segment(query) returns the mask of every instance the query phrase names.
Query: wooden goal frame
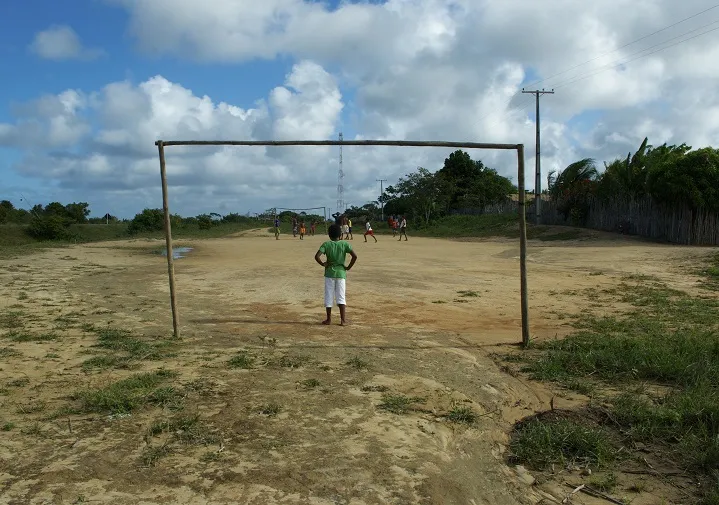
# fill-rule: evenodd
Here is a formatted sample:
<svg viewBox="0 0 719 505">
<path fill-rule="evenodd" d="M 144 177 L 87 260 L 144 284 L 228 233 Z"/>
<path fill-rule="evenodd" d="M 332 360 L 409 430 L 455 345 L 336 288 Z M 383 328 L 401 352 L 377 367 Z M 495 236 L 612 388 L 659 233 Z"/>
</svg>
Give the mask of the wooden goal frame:
<svg viewBox="0 0 719 505">
<path fill-rule="evenodd" d="M 407 147 L 437 147 L 467 149 L 500 150 L 514 150 L 517 154 L 518 195 L 518 204 L 520 235 L 520 280 L 521 330 L 522 344 L 525 348 L 530 343 L 526 262 L 527 240 L 526 231 L 525 161 L 523 144 L 480 143 L 472 142 L 371 140 L 319 140 L 253 141 L 230 141 L 208 140 L 168 141 L 158 140 L 154 143 L 158 148 L 162 189 L 165 233 L 166 241 L 169 285 L 174 337 L 180 338 L 179 317 L 177 304 L 173 254 L 165 155 L 164 148 L 172 146 L 384 146 Z"/>
</svg>

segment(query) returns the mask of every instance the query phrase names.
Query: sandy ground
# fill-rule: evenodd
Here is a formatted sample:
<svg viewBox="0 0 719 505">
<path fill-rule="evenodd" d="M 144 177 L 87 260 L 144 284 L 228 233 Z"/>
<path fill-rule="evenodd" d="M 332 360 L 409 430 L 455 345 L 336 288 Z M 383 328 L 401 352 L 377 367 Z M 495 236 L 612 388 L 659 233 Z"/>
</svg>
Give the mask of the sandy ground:
<svg viewBox="0 0 719 505">
<path fill-rule="evenodd" d="M 161 361 L 142 361 L 135 370 L 83 370 L 81 365 L 93 352 L 96 336 L 87 330 L 87 324 L 125 329 L 158 339 L 172 334 L 166 261 L 155 252 L 162 241 L 131 241 L 88 245 L 52 250 L 5 262 L 0 268 L 0 311 L 21 313 L 28 331 L 52 331 L 61 338 L 42 342 L 0 341 L 0 422 L 14 425 L 0 433 L 0 503 L 353 504 L 471 504 L 562 503 L 559 488 L 530 486 L 531 477 L 506 464 L 507 436 L 515 420 L 548 408 L 552 390 L 504 373 L 491 356 L 520 341 L 518 243 L 513 240 L 453 241 L 414 238 L 400 243 L 385 236 L 365 244 L 359 236 L 352 243 L 360 259 L 348 278 L 348 326 L 321 327 L 323 277 L 312 258 L 323 237 L 308 237 L 304 242 L 284 235 L 279 242 L 259 231 L 225 239 L 181 242 L 194 247 L 192 254 L 175 262 L 182 335 L 174 356 Z M 655 275 L 677 288 L 691 290 L 697 284 L 690 267 L 711 250 L 662 245 L 597 234 L 590 241 L 530 242 L 528 262 L 532 337 L 545 340 L 571 331 L 566 316 L 587 310 L 612 311 L 617 307 L 598 307 L 580 291 L 617 285 L 626 274 Z M 101 386 L 141 371 L 157 370 L 161 366 L 179 373 L 172 384 L 186 392 L 184 412 L 194 413 L 221 442 L 179 445 L 149 468 L 140 463 L 143 451 L 162 442 L 146 435 L 151 423 L 178 415 L 167 408 L 146 406 L 126 416 L 51 414 L 72 403 L 71 392 Z M 396 414 L 379 409 L 382 393 L 366 386 L 424 399 L 410 413 Z M 242 349 L 260 357 L 263 364 L 246 371 L 227 367 L 227 360 Z M 479 417 L 473 426 L 450 422 L 444 415 L 457 405 L 469 406 Z M 282 357 L 302 357 L 298 367 L 273 366 Z M 647 492 L 633 503 L 656 503 L 660 497 Z M 281 407 L 274 417 L 261 413 L 269 402 Z M 347 364 L 354 357 L 369 366 L 359 370 Z M 572 395 L 557 398 L 557 407 L 574 402 Z M 573 503 L 599 503 L 579 494 Z M 302 387 L 310 379 L 317 387 Z"/>
</svg>

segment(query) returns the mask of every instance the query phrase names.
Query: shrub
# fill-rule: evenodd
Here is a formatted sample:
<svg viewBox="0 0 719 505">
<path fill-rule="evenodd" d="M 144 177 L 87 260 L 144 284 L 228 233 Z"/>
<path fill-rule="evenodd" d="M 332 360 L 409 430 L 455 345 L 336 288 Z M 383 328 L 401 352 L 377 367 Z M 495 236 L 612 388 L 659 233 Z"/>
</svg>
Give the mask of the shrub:
<svg viewBox="0 0 719 505">
<path fill-rule="evenodd" d="M 42 217 L 38 216 L 33 217 L 27 230 L 27 233 L 34 238 L 40 240 L 60 240 L 70 238 L 69 227 L 70 223 L 67 219 L 57 215 L 47 215 Z"/>
<path fill-rule="evenodd" d="M 162 209 L 145 209 L 140 213 L 135 215 L 128 227 L 128 233 L 133 234 L 144 232 L 162 231 L 164 228 L 164 213 Z"/>
</svg>

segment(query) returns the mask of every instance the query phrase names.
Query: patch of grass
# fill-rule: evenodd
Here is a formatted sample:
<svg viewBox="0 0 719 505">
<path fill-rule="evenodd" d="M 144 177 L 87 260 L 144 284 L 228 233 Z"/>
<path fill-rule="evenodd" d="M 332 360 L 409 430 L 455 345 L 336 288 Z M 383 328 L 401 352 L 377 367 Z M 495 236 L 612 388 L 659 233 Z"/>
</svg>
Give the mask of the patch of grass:
<svg viewBox="0 0 719 505">
<path fill-rule="evenodd" d="M 665 457 L 668 463 L 698 474 L 697 480 L 704 482 L 719 465 L 719 364 L 719 300 L 715 297 L 696 297 L 668 287 L 652 277 L 632 275 L 616 289 L 595 292 L 591 295 L 604 306 L 620 301 L 633 307 L 620 316 L 584 316 L 576 321 L 577 332 L 563 339 L 539 344 L 524 356 L 524 370 L 536 379 L 553 381 L 586 394 L 593 393 L 590 389 L 624 391 L 620 394 L 611 393 L 603 399 L 601 410 L 611 429 L 627 443 L 640 442 Z M 527 449 L 523 457 L 538 464 L 557 459 L 555 446 L 553 458 L 545 455 L 551 451 L 546 447 L 531 447 L 550 439 L 549 429 L 540 423 L 531 430 L 527 429 L 522 443 L 538 453 L 534 458 Z"/>
<path fill-rule="evenodd" d="M 160 459 L 161 459 L 173 453 L 172 448 L 168 445 L 164 445 L 160 446 L 148 446 L 144 448 L 140 459 L 143 466 L 148 467 L 154 467 Z"/>
<path fill-rule="evenodd" d="M 601 492 L 607 493 L 611 493 L 617 486 L 617 475 L 611 472 L 600 476 L 598 475 L 592 476 L 589 482 L 591 487 Z"/>
<path fill-rule="evenodd" d="M 42 435 L 42 429 L 39 423 L 36 422 L 29 426 L 20 430 L 21 433 L 25 435 L 35 436 L 39 436 Z"/>
<path fill-rule="evenodd" d="M 82 391 L 74 394 L 71 398 L 79 402 L 78 409 L 83 412 L 89 412 L 115 414 L 123 414 L 128 413 L 144 405 L 150 400 L 150 396 L 156 388 L 166 380 L 178 374 L 165 370 L 157 370 L 159 371 L 137 374 L 99 389 Z"/>
<path fill-rule="evenodd" d="M 21 301 L 27 300 L 29 297 L 26 292 L 23 291 L 18 294 L 17 299 Z"/>
<path fill-rule="evenodd" d="M 9 336 L 10 339 L 15 342 L 42 342 L 53 341 L 58 339 L 58 335 L 51 333 L 32 334 L 23 332 L 24 333 L 11 333 Z"/>
<path fill-rule="evenodd" d="M 15 428 L 15 424 L 11 422 L 6 422 L 1 425 L 0 430 L 6 432 L 10 431 Z"/>
<path fill-rule="evenodd" d="M 121 351 L 126 353 L 134 359 L 151 360 L 159 360 L 166 356 L 163 350 L 172 344 L 168 341 L 150 342 L 137 338 L 130 331 L 112 328 L 95 329 L 98 339 L 97 347 L 114 351 Z"/>
<path fill-rule="evenodd" d="M 184 402 L 185 396 L 182 392 L 171 386 L 163 386 L 152 391 L 147 397 L 147 402 L 163 408 L 166 408 L 170 410 L 181 410 L 184 406 Z"/>
<path fill-rule="evenodd" d="M 180 416 L 169 420 L 155 421 L 148 430 L 148 439 L 163 433 L 171 434 L 174 440 L 187 444 L 203 445 L 207 445 L 219 442 L 219 436 L 211 432 L 209 428 L 200 420 L 199 415 L 194 415 L 190 416 Z"/>
<path fill-rule="evenodd" d="M 368 362 L 359 357 L 356 356 L 349 359 L 345 364 L 357 370 L 362 370 L 369 369 L 370 366 Z"/>
<path fill-rule="evenodd" d="M 210 462 L 214 462 L 218 461 L 223 458 L 222 457 L 222 453 L 217 451 L 209 451 L 205 453 L 200 457 L 200 461 L 207 463 Z"/>
<path fill-rule="evenodd" d="M 44 410 L 46 406 L 45 402 L 41 401 L 35 401 L 22 405 L 18 407 L 17 412 L 21 414 L 30 414 L 40 412 Z"/>
<path fill-rule="evenodd" d="M 1 347 L 0 350 L 0 358 L 7 358 L 20 356 L 23 354 L 18 351 L 12 348 L 8 347 Z"/>
<path fill-rule="evenodd" d="M 382 401 L 378 406 L 379 409 L 398 414 L 405 414 L 412 410 L 412 405 L 421 404 L 425 402 L 425 399 L 420 397 L 411 397 L 401 394 L 382 394 Z"/>
<path fill-rule="evenodd" d="M 435 300 L 437 301 L 432 301 L 433 304 L 445 304 L 448 302 L 441 300 Z"/>
<path fill-rule="evenodd" d="M 455 423 L 459 423 L 471 425 L 477 420 L 477 416 L 470 406 L 455 405 L 448 413 L 445 418 L 450 421 Z"/>
<path fill-rule="evenodd" d="M 25 314 L 20 311 L 5 311 L 0 314 L 0 327 L 5 329 L 14 330 L 19 329 L 24 327 Z"/>
<path fill-rule="evenodd" d="M 137 361 L 152 360 L 160 360 L 173 355 L 168 349 L 173 345 L 170 340 L 149 341 L 139 338 L 127 330 L 112 328 L 101 328 L 89 327 L 88 329 L 97 335 L 98 341 L 94 347 L 110 352 L 86 360 L 83 364 L 83 368 L 87 370 L 95 368 L 104 369 L 114 368 L 123 369 L 131 368 Z"/>
<path fill-rule="evenodd" d="M 14 379 L 7 382 L 6 385 L 9 387 L 23 387 L 29 384 L 30 380 L 26 377 L 19 377 L 21 378 Z"/>
<path fill-rule="evenodd" d="M 59 354 L 55 353 L 47 353 L 45 356 L 45 358 L 52 359 L 59 358 L 60 356 Z"/>
<path fill-rule="evenodd" d="M 496 236 L 509 237 L 519 237 L 518 216 L 514 213 L 510 214 L 488 214 L 475 216 L 461 215 L 446 216 L 434 221 L 429 225 L 415 229 L 413 234 L 421 236 L 452 238 L 467 237 L 492 237 Z"/>
<path fill-rule="evenodd" d="M 622 317 L 586 317 L 579 323 L 580 331 L 564 339 L 538 345 L 542 354 L 525 368 L 535 379 L 560 381 L 590 375 L 606 381 L 650 380 L 681 386 L 689 386 L 719 374 L 719 335 L 717 331 L 719 304 L 717 300 L 698 300 L 669 292 L 661 288 L 652 288 L 645 290 L 635 290 L 623 296 L 643 308 Z"/>
<path fill-rule="evenodd" d="M 316 379 L 312 378 L 301 381 L 300 384 L 301 386 L 306 389 L 312 389 L 320 386 L 320 381 Z"/>
<path fill-rule="evenodd" d="M 95 369 L 127 369 L 131 368 L 133 362 L 131 358 L 127 356 L 107 355 L 102 355 L 98 356 L 95 356 L 83 362 L 82 368 L 86 370 Z"/>
<path fill-rule="evenodd" d="M 479 297 L 480 293 L 476 291 L 470 290 L 460 290 L 462 291 L 457 291 L 457 294 L 461 297 Z"/>
<path fill-rule="evenodd" d="M 595 386 L 591 383 L 586 380 L 582 379 L 569 379 L 561 383 L 563 386 L 571 390 L 589 397 L 595 390 Z"/>
<path fill-rule="evenodd" d="M 312 358 L 310 356 L 298 354 L 287 354 L 271 360 L 270 359 L 269 364 L 278 367 L 295 369 L 296 368 L 300 368 L 305 365 L 311 362 Z"/>
<path fill-rule="evenodd" d="M 543 419 L 539 417 L 534 417 L 519 423 L 515 428 L 510 444 L 511 458 L 515 462 L 524 464 L 534 470 L 545 470 L 553 464 L 565 465 L 569 463 L 586 464 L 602 467 L 614 460 L 616 452 L 613 448 L 606 433 L 601 429 L 580 424 L 576 422 L 564 419 Z"/>
<path fill-rule="evenodd" d="M 282 410 L 282 406 L 276 403 L 268 403 L 270 404 L 263 405 L 260 409 L 260 413 L 269 417 L 273 417 L 279 414 Z"/>
<path fill-rule="evenodd" d="M 232 357 L 228 362 L 228 366 L 232 368 L 247 369 L 251 369 L 256 361 L 255 357 L 246 352 L 243 351 Z"/>
</svg>

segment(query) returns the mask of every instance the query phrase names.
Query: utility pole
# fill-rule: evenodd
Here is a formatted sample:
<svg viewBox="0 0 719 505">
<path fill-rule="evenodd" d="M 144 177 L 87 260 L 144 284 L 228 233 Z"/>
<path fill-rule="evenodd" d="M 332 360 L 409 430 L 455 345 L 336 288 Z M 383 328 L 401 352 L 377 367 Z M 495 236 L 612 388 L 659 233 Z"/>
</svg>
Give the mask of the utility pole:
<svg viewBox="0 0 719 505">
<path fill-rule="evenodd" d="M 387 179 L 376 179 L 377 182 L 380 182 L 380 189 L 381 187 L 380 195 L 380 199 L 382 198 L 383 192 L 383 182 L 387 182 Z M 383 201 L 380 201 L 381 209 L 381 221 L 384 222 L 384 212 L 383 214 L 384 205 Z"/>
<path fill-rule="evenodd" d="M 535 203 L 536 223 L 539 225 L 541 213 L 541 170 L 540 147 L 540 115 L 539 96 L 545 94 L 554 94 L 554 90 L 548 91 L 543 89 L 541 90 L 528 90 L 522 89 L 522 93 L 534 94 L 536 101 L 536 145 L 535 168 Z"/>
</svg>

